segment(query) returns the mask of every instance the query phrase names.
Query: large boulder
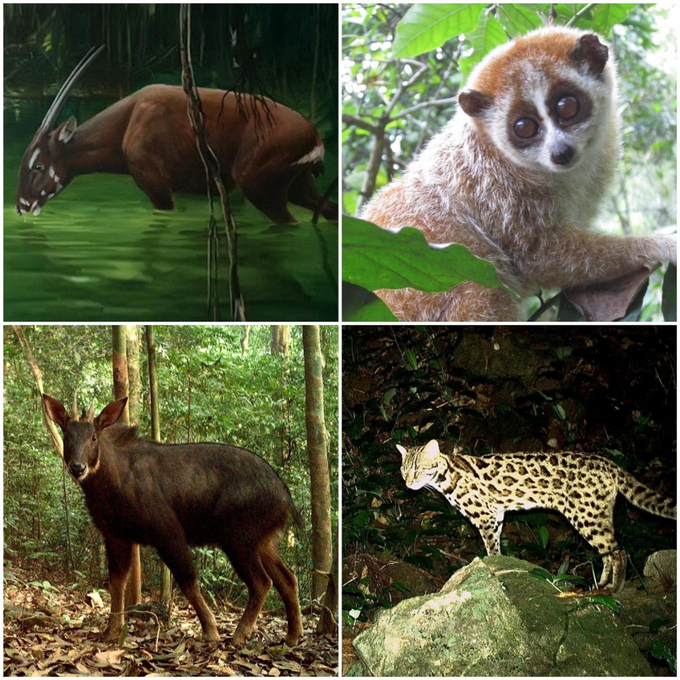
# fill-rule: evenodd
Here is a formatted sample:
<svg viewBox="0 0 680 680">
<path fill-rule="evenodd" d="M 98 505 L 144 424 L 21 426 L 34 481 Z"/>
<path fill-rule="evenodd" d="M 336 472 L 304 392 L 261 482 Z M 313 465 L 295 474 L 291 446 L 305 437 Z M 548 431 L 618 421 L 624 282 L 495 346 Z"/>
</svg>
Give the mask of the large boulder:
<svg viewBox="0 0 680 680">
<path fill-rule="evenodd" d="M 548 581 L 531 575 L 536 569 L 535 565 L 510 557 L 496 556 L 474 561 L 454 574 L 438 594 L 415 597 L 403 601 L 392 609 L 381 612 L 373 626 L 355 637 L 354 646 L 360 663 L 352 669 L 351 675 L 400 676 L 652 676 L 652 671 L 614 612 L 605 606 L 584 598 L 559 598 L 557 589 Z"/>
</svg>

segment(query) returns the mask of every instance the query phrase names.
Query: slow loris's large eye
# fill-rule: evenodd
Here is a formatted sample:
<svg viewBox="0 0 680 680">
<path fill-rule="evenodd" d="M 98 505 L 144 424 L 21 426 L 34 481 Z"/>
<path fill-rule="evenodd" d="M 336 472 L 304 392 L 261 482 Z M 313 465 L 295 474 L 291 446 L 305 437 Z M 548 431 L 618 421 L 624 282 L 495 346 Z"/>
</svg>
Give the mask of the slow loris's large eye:
<svg viewBox="0 0 680 680">
<path fill-rule="evenodd" d="M 559 99 L 556 104 L 556 113 L 559 118 L 563 120 L 569 120 L 575 117 L 579 113 L 580 107 L 579 101 L 575 96 L 568 95 Z"/>
<path fill-rule="evenodd" d="M 530 118 L 521 118 L 516 121 L 513 126 L 514 133 L 521 139 L 532 139 L 538 132 L 539 127 L 536 121 Z"/>
</svg>

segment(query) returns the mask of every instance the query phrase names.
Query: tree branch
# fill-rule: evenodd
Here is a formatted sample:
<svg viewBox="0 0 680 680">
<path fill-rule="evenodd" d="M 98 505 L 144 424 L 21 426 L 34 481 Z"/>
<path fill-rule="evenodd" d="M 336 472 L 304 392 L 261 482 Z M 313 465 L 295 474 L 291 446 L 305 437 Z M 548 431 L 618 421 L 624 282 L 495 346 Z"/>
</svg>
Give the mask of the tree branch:
<svg viewBox="0 0 680 680">
<path fill-rule="evenodd" d="M 229 205 L 227 192 L 223 182 L 219 162 L 214 152 L 207 142 L 205 132 L 205 121 L 200 98 L 195 82 L 190 53 L 190 7 L 187 3 L 180 5 L 180 47 L 182 63 L 182 86 L 188 98 L 187 113 L 196 137 L 196 146 L 205 169 L 210 209 L 209 224 L 209 232 L 213 235 L 215 228 L 215 220 L 213 210 L 211 187 L 213 181 L 219 193 L 227 238 L 229 259 L 230 309 L 232 320 L 245 321 L 245 306 L 240 287 L 237 265 L 237 237 L 236 226 Z M 216 254 L 211 250 L 208 257 L 216 259 Z"/>
</svg>

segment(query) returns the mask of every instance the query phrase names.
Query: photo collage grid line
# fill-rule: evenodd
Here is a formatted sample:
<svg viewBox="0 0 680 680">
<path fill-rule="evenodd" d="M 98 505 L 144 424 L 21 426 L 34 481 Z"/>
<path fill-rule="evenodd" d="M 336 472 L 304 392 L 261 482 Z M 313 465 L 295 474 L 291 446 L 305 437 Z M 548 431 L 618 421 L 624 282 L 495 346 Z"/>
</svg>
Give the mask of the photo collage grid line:
<svg viewBox="0 0 680 680">
<path fill-rule="evenodd" d="M 677 4 L 490 4 L 321 2 L 285 4 L 3 4 L 4 107 L 3 320 L 3 675 L 460 677 L 676 675 L 677 319 Z"/>
</svg>

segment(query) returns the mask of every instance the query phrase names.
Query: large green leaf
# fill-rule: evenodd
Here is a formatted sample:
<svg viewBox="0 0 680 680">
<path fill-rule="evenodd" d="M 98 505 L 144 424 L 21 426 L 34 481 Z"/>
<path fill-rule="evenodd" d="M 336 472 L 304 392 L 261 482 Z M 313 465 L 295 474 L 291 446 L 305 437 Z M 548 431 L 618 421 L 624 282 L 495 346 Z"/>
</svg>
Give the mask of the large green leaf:
<svg viewBox="0 0 680 680">
<path fill-rule="evenodd" d="M 398 58 L 405 57 L 413 57 L 435 49 L 450 39 L 473 30 L 477 25 L 478 18 L 486 5 L 480 4 L 416 4 L 411 7 L 398 25 L 393 46 L 393 56 Z"/>
<path fill-rule="evenodd" d="M 629 13 L 635 8 L 636 4 L 610 3 L 597 3 L 593 9 L 593 29 L 605 35 L 608 35 L 612 27 L 625 21 Z"/>
<path fill-rule="evenodd" d="M 460 63 L 461 73 L 466 81 L 475 66 L 490 52 L 498 46 L 507 42 L 507 38 L 504 30 L 499 21 L 492 14 L 481 18 L 477 27 L 466 36 L 473 49 L 472 53 L 460 59 Z"/>
<path fill-rule="evenodd" d="M 456 244 L 441 248 L 434 248 L 428 244 L 422 232 L 408 226 L 396 233 L 385 230 L 368 222 L 353 217 L 343 216 L 342 226 L 343 242 L 343 280 L 371 291 L 382 288 L 395 289 L 408 287 L 427 292 L 444 292 L 465 281 L 471 280 L 487 287 L 497 287 L 502 285 L 492 264 L 474 256 L 464 246 Z"/>
<path fill-rule="evenodd" d="M 666 273 L 664 277 L 662 293 L 662 310 L 665 321 L 677 322 L 677 269 L 675 265 L 669 264 Z"/>
<path fill-rule="evenodd" d="M 535 6 L 513 3 L 503 4 L 498 5 L 497 17 L 505 30 L 510 37 L 515 37 L 520 35 L 524 35 L 531 30 L 541 28 L 544 24 L 540 15 L 536 10 Z"/>
<path fill-rule="evenodd" d="M 342 287 L 342 317 L 344 321 L 366 322 L 367 321 L 398 321 L 398 319 L 391 311 L 384 302 L 373 293 L 361 287 L 347 282 L 343 282 Z"/>
</svg>

